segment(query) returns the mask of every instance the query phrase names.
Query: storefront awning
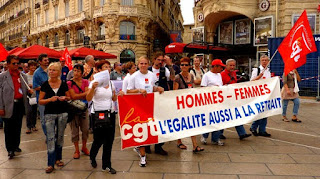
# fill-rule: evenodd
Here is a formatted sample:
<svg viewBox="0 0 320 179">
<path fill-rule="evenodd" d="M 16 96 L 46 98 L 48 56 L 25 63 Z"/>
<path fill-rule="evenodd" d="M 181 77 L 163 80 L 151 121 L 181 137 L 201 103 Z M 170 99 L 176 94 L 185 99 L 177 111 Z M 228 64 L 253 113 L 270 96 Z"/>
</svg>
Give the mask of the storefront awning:
<svg viewBox="0 0 320 179">
<path fill-rule="evenodd" d="M 165 53 L 203 53 L 207 54 L 216 52 L 221 51 L 228 51 L 228 49 L 227 48 L 215 46 L 207 44 L 207 45 L 191 43 L 187 44 L 183 43 L 172 43 L 165 47 Z"/>
</svg>

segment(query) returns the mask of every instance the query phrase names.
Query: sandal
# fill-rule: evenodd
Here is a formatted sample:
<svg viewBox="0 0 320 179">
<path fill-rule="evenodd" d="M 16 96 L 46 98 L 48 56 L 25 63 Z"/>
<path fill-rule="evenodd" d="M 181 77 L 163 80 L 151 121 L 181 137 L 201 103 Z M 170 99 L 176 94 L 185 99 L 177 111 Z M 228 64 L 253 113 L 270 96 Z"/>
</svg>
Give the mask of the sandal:
<svg viewBox="0 0 320 179">
<path fill-rule="evenodd" d="M 80 152 L 78 151 L 76 151 L 73 156 L 74 159 L 79 159 L 80 157 Z"/>
<path fill-rule="evenodd" d="M 64 162 L 63 162 L 59 160 L 57 160 L 55 164 L 59 167 L 63 167 L 64 166 Z"/>
<path fill-rule="evenodd" d="M 34 128 L 33 126 L 32 131 L 38 131 L 38 130 L 35 126 Z"/>
<path fill-rule="evenodd" d="M 204 151 L 204 149 L 198 146 L 193 150 L 194 153 L 202 151 Z"/>
<path fill-rule="evenodd" d="M 291 121 L 286 118 L 288 117 L 283 116 L 282 120 L 285 122 L 289 122 Z"/>
<path fill-rule="evenodd" d="M 184 149 L 183 150 L 187 149 L 187 145 L 186 147 L 185 145 L 181 143 L 176 146 L 180 149 Z"/>
<path fill-rule="evenodd" d="M 26 134 L 31 134 L 31 130 L 29 129 L 27 129 L 26 132 Z"/>
<path fill-rule="evenodd" d="M 89 156 L 90 156 L 90 150 L 89 152 L 88 148 L 82 148 L 81 151 L 84 155 Z"/>
<path fill-rule="evenodd" d="M 297 123 L 301 123 L 302 121 L 297 118 L 296 119 L 292 119 L 292 121 Z"/>
<path fill-rule="evenodd" d="M 54 167 L 52 166 L 48 166 L 45 170 L 46 173 L 52 173 L 54 169 Z"/>
</svg>

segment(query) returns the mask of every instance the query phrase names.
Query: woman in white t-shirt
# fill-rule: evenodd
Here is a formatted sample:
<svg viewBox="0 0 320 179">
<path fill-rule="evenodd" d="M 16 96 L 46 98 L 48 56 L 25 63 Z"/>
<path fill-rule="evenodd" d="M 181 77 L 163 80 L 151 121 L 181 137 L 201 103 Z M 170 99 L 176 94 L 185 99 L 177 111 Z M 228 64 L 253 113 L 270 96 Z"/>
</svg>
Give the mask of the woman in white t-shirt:
<svg viewBox="0 0 320 179">
<path fill-rule="evenodd" d="M 124 66 L 124 69 L 128 72 L 123 81 L 122 88 L 122 92 L 119 93 L 122 93 L 123 91 L 124 95 L 127 91 L 127 89 L 130 77 L 133 73 L 135 73 L 137 68 L 136 67 L 135 63 L 130 61 L 131 62 L 127 62 Z"/>
<path fill-rule="evenodd" d="M 107 171 L 112 174 L 116 174 L 116 170 L 111 167 L 111 154 L 115 131 L 115 114 L 112 110 L 112 101 L 116 101 L 117 97 L 115 91 L 113 83 L 110 80 L 108 85 L 104 86 L 98 87 L 99 83 L 92 81 L 89 86 L 89 90 L 86 97 L 87 101 L 92 101 L 92 112 L 99 112 L 99 119 L 101 114 L 108 111 L 111 123 L 111 125 L 105 126 L 102 125 L 100 126 L 93 124 L 93 141 L 92 146 L 90 152 L 90 158 L 92 167 L 95 168 L 97 167 L 96 158 L 98 151 L 103 144 L 102 165 L 102 171 Z M 100 72 L 108 70 L 110 74 L 111 69 L 110 62 L 106 60 L 101 60 L 96 63 L 96 69 Z"/>
<path fill-rule="evenodd" d="M 147 95 L 147 93 L 158 92 L 162 93 L 165 90 L 161 87 L 159 87 L 155 86 L 155 82 L 156 80 L 152 72 L 148 71 L 149 61 L 149 59 L 145 56 L 143 56 L 139 58 L 138 63 L 139 71 L 135 72 L 130 78 L 127 89 L 127 93 L 140 93 L 144 95 Z M 145 147 L 140 145 L 139 149 L 135 147 L 135 151 L 139 153 L 140 159 L 140 163 L 138 164 L 142 167 L 146 167 L 146 156 Z"/>
</svg>

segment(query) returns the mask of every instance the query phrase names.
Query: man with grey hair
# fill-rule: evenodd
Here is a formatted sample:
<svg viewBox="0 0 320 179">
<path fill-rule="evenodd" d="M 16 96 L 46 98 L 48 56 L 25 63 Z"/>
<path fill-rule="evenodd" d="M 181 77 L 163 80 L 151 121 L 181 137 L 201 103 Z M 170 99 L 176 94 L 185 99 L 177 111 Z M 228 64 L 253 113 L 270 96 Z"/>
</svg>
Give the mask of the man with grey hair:
<svg viewBox="0 0 320 179">
<path fill-rule="evenodd" d="M 84 79 L 88 79 L 90 81 L 94 80 L 93 79 L 94 69 L 95 65 L 95 61 L 93 56 L 91 55 L 87 55 L 85 58 L 84 72 L 83 77 L 84 75 Z"/>
<path fill-rule="evenodd" d="M 226 66 L 225 70 L 221 72 L 222 82 L 223 80 L 223 85 L 227 85 L 237 83 L 237 78 L 235 70 L 236 64 L 236 60 L 234 59 L 228 59 L 226 62 Z M 251 136 L 251 134 L 247 134 L 243 125 L 239 125 L 241 126 L 236 126 L 235 128 L 237 132 L 240 139 L 240 140 L 244 140 L 243 139 Z M 223 131 L 222 129 L 220 138 L 225 139 L 225 136 L 223 135 Z"/>
<path fill-rule="evenodd" d="M 252 75 L 250 80 L 253 81 L 262 79 L 271 78 L 271 74 L 269 68 L 268 69 L 268 64 L 270 60 L 268 56 L 264 55 L 263 54 L 260 58 L 260 66 L 257 68 L 253 68 Z M 263 118 L 253 122 L 251 127 L 250 130 L 254 136 L 260 136 L 267 137 L 271 137 L 271 134 L 270 134 L 266 132 L 267 118 Z M 259 134 L 257 131 L 258 127 L 259 129 Z"/>
</svg>

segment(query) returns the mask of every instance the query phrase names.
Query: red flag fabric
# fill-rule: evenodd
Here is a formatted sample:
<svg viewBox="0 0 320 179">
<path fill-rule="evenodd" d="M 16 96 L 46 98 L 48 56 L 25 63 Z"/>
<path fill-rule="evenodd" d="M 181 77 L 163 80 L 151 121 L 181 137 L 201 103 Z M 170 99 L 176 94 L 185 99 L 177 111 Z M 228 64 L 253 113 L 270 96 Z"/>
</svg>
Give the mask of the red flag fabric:
<svg viewBox="0 0 320 179">
<path fill-rule="evenodd" d="M 281 55 L 285 65 L 284 72 L 286 76 L 290 71 L 291 71 L 305 64 L 306 62 L 306 55 L 313 52 L 317 51 L 317 49 L 315 43 L 309 23 L 306 11 L 304 11 L 295 24 L 288 34 L 284 39 L 278 48 L 278 50 Z"/>
<path fill-rule="evenodd" d="M 65 62 L 66 66 L 70 69 L 68 70 L 72 70 L 73 69 L 71 57 L 67 48 L 66 47 L 61 58 L 60 57 L 60 61 L 67 61 Z"/>
<path fill-rule="evenodd" d="M 8 55 L 8 53 L 1 43 L 0 44 L 0 61 L 2 61 L 6 60 L 6 59 Z"/>
</svg>

